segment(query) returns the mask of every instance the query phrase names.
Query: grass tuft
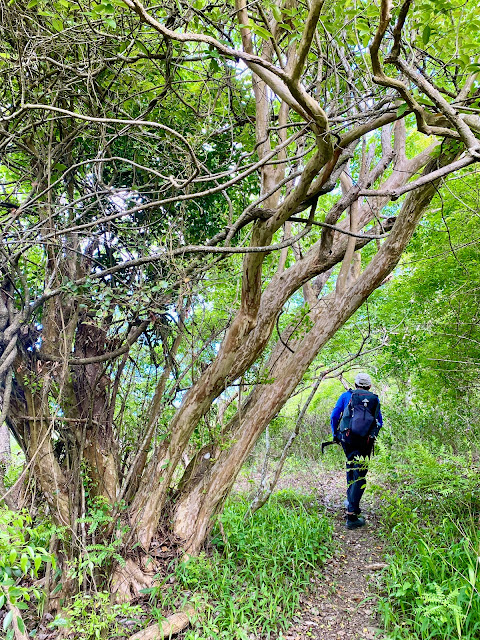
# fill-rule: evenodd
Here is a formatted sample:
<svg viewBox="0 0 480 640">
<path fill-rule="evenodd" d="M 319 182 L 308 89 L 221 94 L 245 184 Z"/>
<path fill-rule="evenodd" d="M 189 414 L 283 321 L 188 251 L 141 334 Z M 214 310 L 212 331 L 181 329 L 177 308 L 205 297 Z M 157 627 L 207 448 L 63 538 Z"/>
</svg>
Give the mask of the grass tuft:
<svg viewBox="0 0 480 640">
<path fill-rule="evenodd" d="M 323 510 L 312 496 L 303 496 L 291 491 L 281 491 L 251 518 L 244 520 L 249 501 L 241 495 L 229 500 L 221 517 L 225 538 L 221 535 L 218 527 L 214 530 L 211 553 L 179 565 L 176 572 L 178 582 L 186 599 L 193 594 L 202 594 L 201 612 L 195 626 L 186 633 L 185 640 L 205 640 L 212 637 L 245 640 L 253 633 L 269 638 L 271 634 L 287 628 L 298 607 L 300 594 L 308 589 L 311 577 L 325 561 L 331 550 L 332 528 Z M 158 604 L 159 609 L 173 604 L 165 601 Z M 172 591 L 167 598 L 175 597 Z"/>
</svg>

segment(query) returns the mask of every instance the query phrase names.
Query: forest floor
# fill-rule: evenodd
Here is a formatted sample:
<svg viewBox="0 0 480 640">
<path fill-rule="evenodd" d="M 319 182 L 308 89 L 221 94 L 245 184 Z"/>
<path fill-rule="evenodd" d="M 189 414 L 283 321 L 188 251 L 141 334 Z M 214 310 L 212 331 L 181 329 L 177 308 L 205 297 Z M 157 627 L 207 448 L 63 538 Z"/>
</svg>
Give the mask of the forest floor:
<svg viewBox="0 0 480 640">
<path fill-rule="evenodd" d="M 362 501 L 362 509 L 368 523 L 361 529 L 350 531 L 345 528 L 345 512 L 344 505 L 346 486 L 345 475 L 342 470 L 331 470 L 316 464 L 315 470 L 289 472 L 284 474 L 275 490 L 292 489 L 300 492 L 316 495 L 334 521 L 334 537 L 335 552 L 313 581 L 310 591 L 301 597 L 301 607 L 290 628 L 282 637 L 286 640 L 370 640 L 383 638 L 379 620 L 376 614 L 376 606 L 380 577 L 379 572 L 384 566 L 382 542 L 378 534 L 378 518 L 374 498 L 367 492 Z M 255 473 L 244 477 L 247 482 L 258 481 Z M 244 488 L 242 480 L 237 488 Z"/>
</svg>

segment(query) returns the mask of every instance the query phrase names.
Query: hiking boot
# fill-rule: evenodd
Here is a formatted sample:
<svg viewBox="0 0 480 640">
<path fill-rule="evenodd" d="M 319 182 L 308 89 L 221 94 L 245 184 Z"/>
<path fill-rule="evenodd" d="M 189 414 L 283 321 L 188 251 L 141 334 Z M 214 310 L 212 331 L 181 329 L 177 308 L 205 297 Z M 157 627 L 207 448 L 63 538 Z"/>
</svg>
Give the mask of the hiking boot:
<svg viewBox="0 0 480 640">
<path fill-rule="evenodd" d="M 355 515 L 347 515 L 347 518 L 345 526 L 347 529 L 351 530 L 359 528 L 365 525 L 366 523 L 365 518 L 361 516 L 359 517 Z"/>
</svg>

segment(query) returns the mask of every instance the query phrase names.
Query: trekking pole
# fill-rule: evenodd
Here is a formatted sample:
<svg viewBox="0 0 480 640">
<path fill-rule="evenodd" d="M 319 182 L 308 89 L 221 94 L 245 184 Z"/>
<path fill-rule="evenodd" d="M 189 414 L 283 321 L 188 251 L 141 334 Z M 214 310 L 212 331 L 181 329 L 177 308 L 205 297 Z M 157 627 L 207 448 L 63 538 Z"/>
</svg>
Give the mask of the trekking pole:
<svg viewBox="0 0 480 640">
<path fill-rule="evenodd" d="M 325 447 L 327 447 L 334 444 L 339 444 L 337 441 L 333 440 L 332 441 L 322 442 L 321 447 L 321 453 L 323 456 Z"/>
</svg>

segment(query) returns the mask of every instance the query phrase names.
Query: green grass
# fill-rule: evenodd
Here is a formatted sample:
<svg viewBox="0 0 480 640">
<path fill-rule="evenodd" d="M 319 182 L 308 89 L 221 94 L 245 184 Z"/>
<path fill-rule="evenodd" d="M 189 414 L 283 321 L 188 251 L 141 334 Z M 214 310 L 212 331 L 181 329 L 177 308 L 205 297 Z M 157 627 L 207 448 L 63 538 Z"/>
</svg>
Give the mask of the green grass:
<svg viewBox="0 0 480 640">
<path fill-rule="evenodd" d="M 277 494 L 249 520 L 243 519 L 249 502 L 240 495 L 229 500 L 222 515 L 225 541 L 216 528 L 214 532 L 211 552 L 180 565 L 176 571 L 178 586 L 186 599 L 197 598 L 200 612 L 196 625 L 186 633 L 185 640 L 202 640 L 210 638 L 246 639 L 252 633 L 261 633 L 263 637 L 287 628 L 298 606 L 300 594 L 309 588 L 311 575 L 318 570 L 330 553 L 332 528 L 323 511 L 312 497 L 299 495 L 292 491 L 282 491 Z M 172 590 L 156 603 L 159 610 L 178 603 L 178 591 Z"/>
<path fill-rule="evenodd" d="M 384 573 L 384 595 L 379 602 L 390 640 L 444 640 L 472 640 L 480 638 L 480 535 L 479 526 L 480 504 L 480 486 L 477 469 L 473 469 L 467 456 L 453 455 L 444 450 L 430 451 L 428 446 L 413 442 L 400 452 L 383 454 L 379 464 L 380 470 L 389 483 L 388 488 L 376 489 L 381 494 L 383 530 L 388 552 L 388 568 Z"/>
</svg>

